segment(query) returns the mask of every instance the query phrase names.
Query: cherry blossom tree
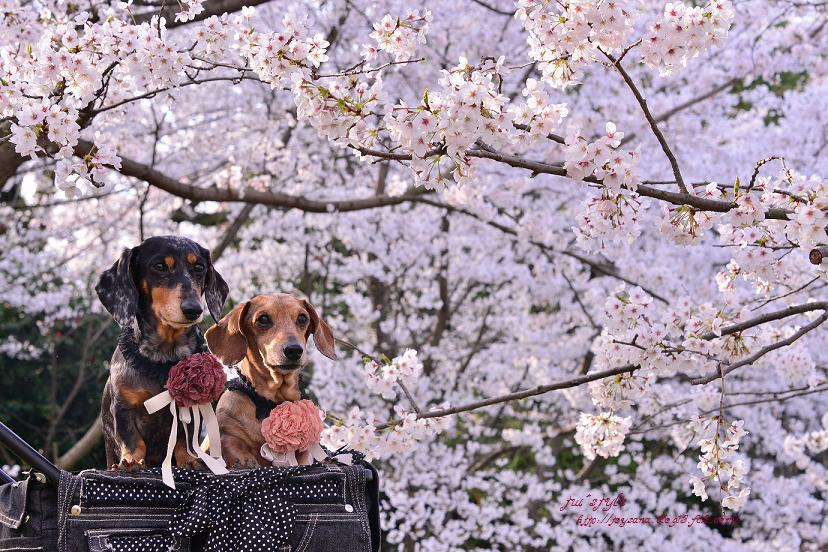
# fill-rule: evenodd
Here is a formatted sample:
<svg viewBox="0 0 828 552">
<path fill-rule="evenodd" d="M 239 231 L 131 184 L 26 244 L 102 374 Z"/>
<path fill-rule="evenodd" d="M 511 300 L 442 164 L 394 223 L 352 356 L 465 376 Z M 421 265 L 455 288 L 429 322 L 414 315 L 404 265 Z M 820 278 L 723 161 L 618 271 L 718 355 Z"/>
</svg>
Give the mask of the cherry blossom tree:
<svg viewBox="0 0 828 552">
<path fill-rule="evenodd" d="M 315 360 L 309 387 L 329 417 L 323 445 L 362 449 L 383 471 L 383 523 L 389 548 L 403 550 L 584 550 L 606 547 L 816 550 L 828 544 L 826 517 L 828 426 L 825 334 L 828 198 L 825 174 L 828 27 L 823 3 L 762 0 L 685 3 L 504 0 L 406 2 L 217 0 L 90 2 L 0 0 L 0 241 L 0 299 L 5 310 L 33 320 L 44 337 L 56 327 L 105 320 L 91 288 L 97 273 L 123 248 L 153 234 L 183 233 L 209 245 L 236 302 L 263 290 L 296 290 L 308 295 L 339 336 L 340 361 Z M 36 360 L 50 356 L 49 341 L 6 332 L 0 349 L 6 358 Z M 52 456 L 71 468 L 96 441 L 101 429 L 91 418 L 79 444 Z M 567 506 L 568 500 L 621 494 L 624 505 L 605 511 Z M 53 410 L 69 411 L 77 392 Z M 88 326 L 89 340 L 104 331 Z"/>
</svg>

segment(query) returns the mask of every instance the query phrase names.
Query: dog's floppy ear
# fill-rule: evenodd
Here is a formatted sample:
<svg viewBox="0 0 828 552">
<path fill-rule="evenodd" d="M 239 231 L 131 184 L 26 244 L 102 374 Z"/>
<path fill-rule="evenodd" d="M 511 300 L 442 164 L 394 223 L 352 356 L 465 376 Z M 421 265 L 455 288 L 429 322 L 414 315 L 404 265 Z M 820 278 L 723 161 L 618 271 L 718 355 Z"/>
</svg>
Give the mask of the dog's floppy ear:
<svg viewBox="0 0 828 552">
<path fill-rule="evenodd" d="M 95 288 L 101 303 L 112 316 L 118 325 L 122 327 L 129 327 L 137 313 L 138 291 L 133 278 L 131 267 L 135 248 L 124 250 L 119 259 L 107 270 L 101 274 Z"/>
<path fill-rule="evenodd" d="M 229 288 L 227 284 L 220 274 L 214 268 L 209 250 L 200 247 L 202 255 L 207 261 L 207 272 L 205 280 L 204 294 L 208 309 L 214 320 L 218 322 L 221 317 L 223 306 L 229 292 Z"/>
<path fill-rule="evenodd" d="M 225 317 L 206 331 L 205 336 L 209 350 L 226 366 L 231 366 L 237 364 L 245 357 L 248 343 L 241 326 L 247 311 L 248 302 L 237 304 Z"/>
<path fill-rule="evenodd" d="M 306 300 L 302 299 L 302 304 L 309 314 L 311 322 L 308 329 L 308 335 L 313 334 L 315 343 L 318 350 L 325 356 L 333 360 L 337 359 L 334 347 L 334 338 L 331 330 L 327 323 L 319 317 L 314 307 Z"/>
</svg>

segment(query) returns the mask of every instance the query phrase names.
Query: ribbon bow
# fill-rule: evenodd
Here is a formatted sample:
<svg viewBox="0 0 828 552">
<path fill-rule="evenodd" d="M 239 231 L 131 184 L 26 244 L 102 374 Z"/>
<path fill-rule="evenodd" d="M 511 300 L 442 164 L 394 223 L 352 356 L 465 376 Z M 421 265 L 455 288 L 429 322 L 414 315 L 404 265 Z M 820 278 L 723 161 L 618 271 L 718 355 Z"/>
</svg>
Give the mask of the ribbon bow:
<svg viewBox="0 0 828 552">
<path fill-rule="evenodd" d="M 197 488 L 179 508 L 170 522 L 170 530 L 174 535 L 188 537 L 207 534 L 204 552 L 226 552 L 236 550 L 243 550 L 251 552 L 272 552 L 276 547 L 288 544 L 296 515 L 296 509 L 290 498 L 291 488 L 283 483 L 288 479 L 304 473 L 308 467 L 299 467 L 279 471 L 267 469 L 254 470 L 238 475 L 212 479 Z"/>
<path fill-rule="evenodd" d="M 151 415 L 168 405 L 173 419 L 166 456 L 162 464 L 162 480 L 168 486 L 175 489 L 175 483 L 172 472 L 172 459 L 178 436 L 178 423 L 180 419 L 184 426 L 187 453 L 192 457 L 200 459 L 215 474 L 227 474 L 228 470 L 222 457 L 219 427 L 211 403 L 219 397 L 226 381 L 226 376 L 218 360 L 209 353 L 197 353 L 184 359 L 170 369 L 165 391 L 145 401 L 144 406 Z M 202 420 L 210 443 L 209 454 L 202 450 L 198 442 Z M 191 440 L 188 427 L 193 422 L 193 434 Z"/>
</svg>

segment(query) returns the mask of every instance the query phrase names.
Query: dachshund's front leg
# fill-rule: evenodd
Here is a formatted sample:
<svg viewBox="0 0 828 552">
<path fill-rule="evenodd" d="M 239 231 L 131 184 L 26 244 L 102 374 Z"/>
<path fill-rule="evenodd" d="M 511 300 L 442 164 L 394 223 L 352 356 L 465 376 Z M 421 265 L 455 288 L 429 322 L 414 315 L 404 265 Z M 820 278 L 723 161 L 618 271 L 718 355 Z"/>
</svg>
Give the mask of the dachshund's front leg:
<svg viewBox="0 0 828 552">
<path fill-rule="evenodd" d="M 175 459 L 176 466 L 201 471 L 205 470 L 208 468 L 201 459 L 192 456 L 188 451 L 187 444 L 184 436 L 179 435 L 173 452 Z"/>
<path fill-rule="evenodd" d="M 119 462 L 109 468 L 129 471 L 146 468 L 146 443 L 138 431 L 135 421 L 137 412 L 118 394 L 112 404 L 114 424 L 114 432 L 119 458 Z"/>
<path fill-rule="evenodd" d="M 222 434 L 221 439 L 222 451 L 222 455 L 228 468 L 233 469 L 253 469 L 261 467 L 259 452 L 252 450 L 245 441 L 238 439 L 231 435 Z"/>
</svg>

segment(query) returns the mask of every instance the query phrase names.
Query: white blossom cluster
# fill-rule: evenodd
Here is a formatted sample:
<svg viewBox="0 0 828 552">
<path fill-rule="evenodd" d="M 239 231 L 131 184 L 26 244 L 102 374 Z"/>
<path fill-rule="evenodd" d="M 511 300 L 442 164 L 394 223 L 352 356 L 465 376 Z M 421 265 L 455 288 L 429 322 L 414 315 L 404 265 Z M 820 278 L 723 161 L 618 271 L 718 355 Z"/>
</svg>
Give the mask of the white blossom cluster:
<svg viewBox="0 0 828 552">
<path fill-rule="evenodd" d="M 466 58 L 460 58 L 459 64 L 448 70 L 443 70 L 439 90 L 425 94 L 420 104 L 412 107 L 402 103 L 386 116 L 385 123 L 393 139 L 413 151 L 411 166 L 416 183 L 430 187 L 445 186 L 446 174 L 450 173 L 458 184 L 470 181 L 474 175 L 472 163 L 466 152 L 481 141 L 490 147 L 498 147 L 510 142 L 511 130 L 508 123 L 512 118 L 507 109 L 508 98 L 497 90 L 503 58 L 473 67 Z M 444 153 L 428 154 L 433 149 L 444 149 Z"/>
<path fill-rule="evenodd" d="M 593 460 L 598 456 L 605 458 L 618 456 L 624 448 L 624 439 L 631 426 L 631 418 L 614 415 L 610 412 L 603 412 L 596 415 L 582 413 L 576 429 L 575 440 L 581 448 L 586 459 Z"/>
<path fill-rule="evenodd" d="M 418 46 L 425 43 L 428 30 L 428 24 L 432 19 L 432 14 L 428 9 L 421 13 L 414 11 L 409 11 L 405 17 L 395 17 L 387 13 L 379 22 L 374 23 L 374 30 L 369 37 L 375 41 L 376 46 L 367 45 L 363 47 L 362 56 L 367 60 L 374 59 L 379 51 L 384 51 L 394 56 L 395 61 L 400 62 L 409 60 L 413 57 Z"/>
<path fill-rule="evenodd" d="M 708 499 L 706 487 L 709 482 L 716 483 L 723 494 L 721 502 L 723 508 L 738 511 L 743 508 L 750 493 L 750 488 L 744 486 L 744 477 L 748 469 L 744 460 L 736 457 L 736 452 L 739 448 L 739 441 L 748 433 L 743 428 L 744 422 L 740 420 L 729 422 L 718 415 L 708 418 L 700 417 L 691 421 L 690 426 L 694 432 L 706 437 L 698 442 L 701 451 L 698 467 L 701 472 L 701 477 L 694 476 L 689 479 L 693 487 L 692 493 L 704 501 Z"/>
<path fill-rule="evenodd" d="M 803 470 L 814 484 L 824 493 L 828 488 L 828 483 L 826 477 L 828 471 L 823 464 L 818 461 L 817 457 L 828 450 L 828 414 L 822 414 L 820 428 L 800 435 L 788 435 L 784 437 L 782 457 L 787 461 L 794 464 L 799 470 Z"/>
<path fill-rule="evenodd" d="M 377 428 L 373 414 L 354 407 L 347 414 L 341 422 L 327 427 L 323 430 L 321 444 L 331 450 L 343 448 L 354 449 L 363 452 L 368 460 L 385 458 L 409 453 L 424 441 L 428 441 L 445 429 L 450 422 L 444 418 L 418 418 L 414 413 L 406 413 L 398 409 L 399 417 L 390 428 L 381 430 Z"/>
<path fill-rule="evenodd" d="M 519 0 L 517 16 L 529 34 L 527 40 L 530 47 L 530 56 L 537 61 L 546 81 L 555 88 L 563 88 L 581 82 L 581 64 L 599 57 L 599 51 L 613 52 L 623 48 L 632 29 L 632 17 L 624 2 L 596 2 L 576 0 L 563 3 L 547 2 L 539 0 Z"/>
<path fill-rule="evenodd" d="M 715 0 L 704 6 L 688 6 L 680 2 L 665 3 L 663 16 L 653 23 L 642 41 L 642 58 L 648 65 L 659 68 L 661 75 L 667 75 L 686 66 L 689 59 L 696 57 L 703 51 L 719 44 L 727 34 L 735 15 L 731 2 L 727 0 Z"/>
<path fill-rule="evenodd" d="M 394 399 L 397 395 L 397 383 L 401 382 L 405 385 L 410 385 L 421 375 L 423 366 L 418 357 L 417 351 L 413 349 L 406 349 L 401 356 L 393 358 L 389 363 L 379 363 L 374 360 L 370 360 L 364 364 L 364 377 L 369 389 L 387 399 Z"/>
</svg>

